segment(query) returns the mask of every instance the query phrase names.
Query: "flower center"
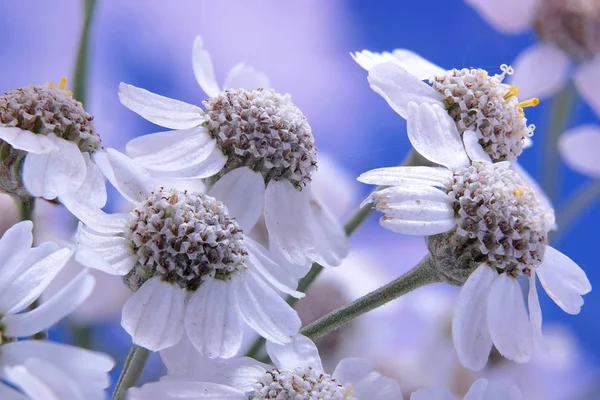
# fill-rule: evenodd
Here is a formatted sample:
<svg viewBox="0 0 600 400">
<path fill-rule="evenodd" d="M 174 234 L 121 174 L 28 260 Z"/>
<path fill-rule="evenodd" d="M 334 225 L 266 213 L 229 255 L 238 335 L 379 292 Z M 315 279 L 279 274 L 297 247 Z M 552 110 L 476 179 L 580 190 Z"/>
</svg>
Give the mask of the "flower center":
<svg viewBox="0 0 600 400">
<path fill-rule="evenodd" d="M 444 75 L 431 78 L 430 82 L 433 88 L 442 94 L 442 99 L 450 116 L 454 119 L 461 134 L 468 130 L 472 130 L 476 133 L 480 143 L 494 161 L 514 160 L 521 154 L 526 138 L 532 136 L 535 126 L 531 125 L 527 126 L 523 108 L 536 105 L 540 102 L 537 98 L 521 102 L 517 99 L 518 89 L 502 83 L 506 75 L 510 75 L 514 72 L 510 66 L 501 65 L 502 73 L 498 75 L 490 76 L 487 71 L 480 69 L 473 69 L 451 70 Z"/>
<path fill-rule="evenodd" d="M 216 140 L 219 147 L 228 158 L 227 163 L 220 174 L 213 178 L 215 180 L 227 172 L 238 167 L 246 166 L 262 174 L 267 183 L 270 179 L 289 179 L 295 186 L 300 187 L 308 183 L 312 174 L 317 169 L 317 149 L 314 145 L 314 140 L 310 126 L 302 113 L 291 101 L 291 96 L 279 94 L 272 90 L 260 89 L 251 91 L 241 90 L 226 90 L 216 97 L 203 101 L 207 118 L 207 125 L 210 135 Z"/>
<path fill-rule="evenodd" d="M 590 59 L 600 53 L 600 3 L 596 0 L 544 0 L 539 2 L 534 19 L 534 26 L 538 34 L 543 40 L 551 42 L 578 61 Z"/>
<path fill-rule="evenodd" d="M 356 400 L 352 386 L 348 385 L 342 386 L 327 374 L 319 373 L 310 368 L 296 368 L 293 372 L 276 369 L 267 372 L 260 381 L 255 384 L 253 390 L 248 397 L 249 400 L 275 399 L 280 400 L 319 400 L 323 399 L 340 400 Z"/>
<path fill-rule="evenodd" d="M 448 193 L 452 200 L 457 224 L 456 232 L 464 237 L 477 242 L 479 250 L 485 257 L 488 264 L 516 276 L 522 273 L 529 274 L 531 268 L 535 268 L 542 262 L 547 242 L 547 233 L 551 227 L 551 212 L 540 204 L 533 189 L 528 186 L 517 173 L 500 165 L 476 162 L 472 165 L 455 171 L 452 185 Z"/>
<path fill-rule="evenodd" d="M 86 112 L 81 103 L 72 98 L 72 93 L 66 89 L 66 79 L 62 78 L 58 89 L 54 83 L 43 86 L 28 86 L 10 90 L 0 97 L 0 123 L 6 126 L 15 127 L 38 134 L 45 135 L 53 133 L 58 137 L 75 143 L 82 152 L 93 152 L 101 147 L 101 140 L 93 125 L 93 117 Z"/>
<path fill-rule="evenodd" d="M 196 290 L 207 277 L 224 280 L 228 279 L 242 266 L 248 254 L 243 244 L 243 234 L 234 219 L 229 217 L 226 207 L 220 202 L 209 196 L 201 194 L 182 192 L 172 189 L 156 191 L 132 211 L 125 234 L 138 258 L 137 264 L 125 278 L 125 282 L 132 290 L 136 290 L 147 280 L 155 276 L 161 276 L 163 280 L 177 284 L 181 287 L 190 290 Z"/>
</svg>

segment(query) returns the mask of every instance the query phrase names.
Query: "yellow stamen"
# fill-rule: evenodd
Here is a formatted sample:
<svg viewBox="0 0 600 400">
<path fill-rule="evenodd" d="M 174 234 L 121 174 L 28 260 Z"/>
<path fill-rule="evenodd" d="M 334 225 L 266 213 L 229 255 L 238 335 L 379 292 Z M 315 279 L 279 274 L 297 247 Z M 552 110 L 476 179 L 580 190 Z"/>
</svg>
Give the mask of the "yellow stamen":
<svg viewBox="0 0 600 400">
<path fill-rule="evenodd" d="M 518 103 L 518 106 L 522 108 L 531 107 L 537 106 L 539 103 L 539 99 L 537 98 L 534 98 Z"/>
<path fill-rule="evenodd" d="M 65 90 L 67 84 L 67 80 L 66 77 L 61 77 L 59 87 L 60 90 Z"/>
<path fill-rule="evenodd" d="M 504 99 L 508 100 L 510 98 L 519 94 L 520 90 L 514 86 L 510 86 L 509 91 L 504 95 Z"/>
<path fill-rule="evenodd" d="M 519 199 L 524 195 L 525 191 L 525 189 L 523 188 L 520 188 L 513 190 L 513 194 Z"/>
</svg>

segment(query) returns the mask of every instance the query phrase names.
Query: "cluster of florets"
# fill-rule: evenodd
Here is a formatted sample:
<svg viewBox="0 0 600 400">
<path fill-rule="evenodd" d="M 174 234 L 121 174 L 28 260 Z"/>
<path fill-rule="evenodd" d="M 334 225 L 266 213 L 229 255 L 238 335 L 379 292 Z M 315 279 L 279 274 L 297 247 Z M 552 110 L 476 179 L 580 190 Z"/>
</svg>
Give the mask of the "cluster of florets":
<svg viewBox="0 0 600 400">
<path fill-rule="evenodd" d="M 272 90 L 259 89 L 251 91 L 241 90 L 226 90 L 216 97 L 207 99 L 203 103 L 206 111 L 208 132 L 217 142 L 218 146 L 228 158 L 227 163 L 217 178 L 234 168 L 246 166 L 262 174 L 267 182 L 271 179 L 287 179 L 300 188 L 308 183 L 317 167 L 317 150 L 310 126 L 301 111 L 292 103 L 290 95 L 282 95 Z"/>
<path fill-rule="evenodd" d="M 248 397 L 251 400 L 275 399 L 280 400 L 319 400 L 323 399 L 334 400 L 357 400 L 354 396 L 353 389 L 350 385 L 342 386 L 327 374 L 317 372 L 310 368 L 296 368 L 293 372 L 284 370 L 274 369 L 266 373 L 261 380 L 254 385 L 254 389 Z"/>
<path fill-rule="evenodd" d="M 537 32 L 542 39 L 554 44 L 577 60 L 581 61 L 593 58 L 600 53 L 600 2 L 593 0 L 544 0 L 539 2 L 538 6 L 534 15 L 534 26 Z"/>
<path fill-rule="evenodd" d="M 512 73 L 512 68 L 502 65 L 503 73 L 499 75 L 490 76 L 487 71 L 480 69 L 449 70 L 445 75 L 430 78 L 431 86 L 442 95 L 442 100 L 450 116 L 454 119 L 461 134 L 469 130 L 476 132 L 480 143 L 494 161 L 515 160 L 522 152 L 526 138 L 533 136 L 534 125 L 527 126 L 522 108 L 526 105 L 519 102 L 516 96 L 518 89 L 502 83 L 505 76 Z"/>
<path fill-rule="evenodd" d="M 243 244 L 243 233 L 234 219 L 229 217 L 226 207 L 222 203 L 207 195 L 183 192 L 172 189 L 156 191 L 133 210 L 125 234 L 138 258 L 137 264 L 125 278 L 125 282 L 132 290 L 136 290 L 147 280 L 158 275 L 164 280 L 178 284 L 182 288 L 196 290 L 207 276 L 217 279 L 227 280 L 243 265 L 248 253 Z"/>
</svg>

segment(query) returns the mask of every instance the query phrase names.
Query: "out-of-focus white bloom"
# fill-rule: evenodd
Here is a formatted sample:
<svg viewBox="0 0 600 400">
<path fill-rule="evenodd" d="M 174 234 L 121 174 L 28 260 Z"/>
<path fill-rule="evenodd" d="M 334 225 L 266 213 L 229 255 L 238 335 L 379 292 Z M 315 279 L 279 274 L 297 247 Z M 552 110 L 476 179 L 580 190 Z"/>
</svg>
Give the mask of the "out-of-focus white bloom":
<svg viewBox="0 0 600 400">
<path fill-rule="evenodd" d="M 12 195 L 41 197 L 50 200 L 70 196 L 98 207 L 104 206 L 106 202 L 106 194 L 103 177 L 93 160 L 93 155 L 101 150 L 101 140 L 92 123 L 93 117 L 86 112 L 81 103 L 72 98 L 72 94 L 65 90 L 66 81 L 64 77 L 58 89 L 54 85 L 44 86 L 30 86 L 13 89 L 0 97 L 0 143 L 7 143 L 10 147 L 2 163 L 0 182 L 3 191 Z"/>
<path fill-rule="evenodd" d="M 480 379 L 474 383 L 467 394 L 465 395 L 464 400 L 520 400 L 523 398 L 520 390 L 514 385 L 510 386 L 494 382 L 490 382 L 485 379 Z M 436 388 L 421 389 L 411 395 L 410 400 L 456 400 L 456 397 L 445 388 L 438 387 Z"/>
<path fill-rule="evenodd" d="M 571 75 L 580 94 L 599 116 L 600 114 L 600 77 L 597 72 L 600 68 L 600 3 L 594 0 L 512 0 L 499 2 L 495 0 L 465 0 L 475 8 L 486 21 L 499 30 L 508 33 L 522 33 L 533 26 L 541 41 L 524 50 L 517 58 L 514 65 L 515 73 L 511 83 L 520 88 L 523 95 L 543 98 L 553 95 L 567 84 Z M 573 73 L 571 66 L 571 59 L 579 64 Z"/>
<path fill-rule="evenodd" d="M 594 125 L 584 125 L 569 130 L 559 137 L 559 149 L 563 159 L 569 166 L 577 171 L 597 179 L 600 179 L 600 164 L 598 160 L 600 145 L 600 126 Z"/>
<path fill-rule="evenodd" d="M 281 398 L 371 400 L 402 400 L 402 394 L 397 382 L 383 376 L 374 370 L 369 362 L 363 359 L 346 359 L 341 361 L 331 375 L 324 372 L 317 349 L 311 340 L 303 336 L 299 335 L 288 345 L 267 344 L 267 352 L 276 365 L 272 367 L 248 358 L 225 360 L 208 360 L 198 357 L 191 359 L 188 352 L 183 349 L 171 350 L 167 357 L 163 353 L 163 358 L 170 372 L 176 374 L 185 371 L 186 375 L 169 375 L 159 382 L 147 384 L 140 388 L 130 388 L 130 397 L 135 400 L 165 400 L 181 398 L 182 395 L 224 399 L 254 400 Z"/>
<path fill-rule="evenodd" d="M 16 340 L 44 331 L 72 312 L 90 294 L 95 279 L 83 271 L 47 301 L 30 311 L 25 311 L 42 293 L 70 258 L 72 253 L 69 249 L 59 249 L 55 243 L 46 242 L 32 249 L 32 222 L 26 221 L 17 224 L 8 230 L 0 240 L 0 254 L 3 260 L 0 276 L 0 370 L 3 379 L 23 391 L 28 397 L 22 395 L 5 385 L 0 385 L 0 398 L 19 400 L 29 398 L 36 400 L 59 399 L 104 399 L 104 390 L 109 384 L 108 372 L 115 363 L 106 355 L 43 340 Z"/>
<path fill-rule="evenodd" d="M 406 109 L 408 117 L 408 136 L 415 149 L 429 160 L 445 167 L 397 167 L 372 170 L 358 177 L 364 183 L 391 186 L 373 194 L 367 201 L 373 201 L 376 208 L 386 214 L 380 220 L 383 227 L 398 233 L 426 236 L 435 269 L 443 280 L 462 286 L 453 322 L 453 338 L 461 363 L 475 371 L 485 366 L 493 343 L 504 356 L 517 362 L 526 362 L 531 358 L 535 345 L 541 344 L 541 311 L 536 290 L 535 277 L 539 277 L 547 293 L 566 312 L 577 315 L 583 303 L 582 295 L 590 291 L 591 286 L 585 274 L 576 263 L 547 244 L 547 233 L 554 224 L 554 212 L 542 206 L 533 189 L 516 173 L 509 169 L 506 162 L 491 164 L 470 130 L 464 133 L 466 150 L 454 124 L 449 124 L 441 116 L 446 114 L 446 110 L 437 104 L 408 102 Z M 529 276 L 530 284 L 527 309 L 516 277 Z"/>
<path fill-rule="evenodd" d="M 244 322 L 272 342 L 287 343 L 300 327 L 300 320 L 292 308 L 276 293 L 274 289 L 299 297 L 303 295 L 293 290 L 297 285 L 297 280 L 308 271 L 308 265 L 300 266 L 279 259 L 259 244 L 244 236 L 235 219 L 230 217 L 224 204 L 209 195 L 154 188 L 153 183 L 146 173 L 130 159 L 112 149 L 108 149 L 105 157 L 99 164 L 109 180 L 135 207 L 132 213 L 124 214 L 107 214 L 98 209 L 82 207 L 75 208 L 75 213 L 86 226 L 80 226 L 76 259 L 84 265 L 118 275 L 125 275 L 124 281 L 135 292 L 123 307 L 122 324 L 135 343 L 154 351 L 173 346 L 186 335 L 200 352 L 210 357 L 231 357 L 238 351 L 241 345 Z M 249 204 L 245 211 L 251 213 L 255 211 Z"/>
<path fill-rule="evenodd" d="M 269 88 L 268 78 L 243 64 L 234 66 L 225 82 L 223 91 L 216 81 L 210 56 L 203 46 L 202 38 L 198 37 L 194 42 L 193 66 L 196 79 L 209 98 L 203 102 L 205 109 L 151 93 L 130 85 L 121 84 L 118 94 L 122 103 L 151 122 L 175 130 L 139 137 L 127 143 L 127 153 L 154 176 L 173 179 L 204 179 L 214 194 L 226 204 L 242 228 L 249 232 L 263 213 L 271 246 L 278 249 L 289 261 L 301 264 L 314 261 L 329 265 L 338 265 L 348 251 L 346 235 L 332 213 L 313 195 L 310 183 L 312 173 L 317 169 L 317 153 L 310 127 L 301 111 L 291 101 L 291 96 L 280 94 Z M 248 204 L 256 213 L 243 213 Z"/>
<path fill-rule="evenodd" d="M 360 190 L 354 176 L 332 157 L 329 154 L 319 153 L 319 169 L 312 175 L 312 189 L 315 196 L 339 218 L 345 217 L 350 211 L 360 203 L 359 199 L 361 195 Z"/>
</svg>

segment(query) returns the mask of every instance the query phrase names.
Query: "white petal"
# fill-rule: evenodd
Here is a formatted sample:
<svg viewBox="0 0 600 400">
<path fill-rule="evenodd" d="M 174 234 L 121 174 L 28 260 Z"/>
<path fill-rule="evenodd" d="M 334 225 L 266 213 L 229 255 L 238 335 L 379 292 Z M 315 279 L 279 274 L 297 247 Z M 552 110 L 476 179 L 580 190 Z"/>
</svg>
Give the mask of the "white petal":
<svg viewBox="0 0 600 400">
<path fill-rule="evenodd" d="M 230 216 L 234 217 L 241 228 L 245 231 L 249 232 L 254 226 L 262 214 L 265 198 L 265 185 L 263 176 L 259 173 L 253 171 L 246 167 L 237 168 L 227 173 L 218 180 L 209 191 L 208 194 L 223 202 L 227 208 Z"/>
<path fill-rule="evenodd" d="M 485 151 L 479 142 L 476 134 L 474 131 L 468 130 L 463 133 L 463 141 L 466 153 L 471 160 L 474 161 L 484 162 L 491 163 L 491 157 Z"/>
<path fill-rule="evenodd" d="M 599 117 L 600 115 L 600 78 L 598 72 L 600 68 L 600 56 L 596 56 L 598 57 L 579 66 L 574 76 L 574 82 L 580 94 L 592 108 Z"/>
<path fill-rule="evenodd" d="M 94 160 L 100 169 L 111 183 L 121 194 L 125 198 L 132 203 L 144 201 L 154 189 L 154 183 L 146 171 L 134 161 L 125 155 L 112 148 L 110 148 L 105 151 L 94 153 Z"/>
<path fill-rule="evenodd" d="M 448 389 L 440 387 L 433 387 L 429 388 L 424 388 L 420 389 L 416 392 L 410 395 L 410 400 L 456 400 L 456 398 L 452 395 Z"/>
<path fill-rule="evenodd" d="M 107 201 L 107 195 L 106 191 L 105 178 L 100 169 L 90 157 L 89 153 L 83 153 L 86 165 L 86 177 L 84 181 L 74 194 L 78 199 L 82 199 L 86 201 L 92 206 L 97 208 L 101 208 L 105 206 Z"/>
<path fill-rule="evenodd" d="M 23 181 L 26 188 L 29 193 L 36 197 L 42 197 L 49 200 L 54 199 L 60 195 L 75 191 L 81 186 L 85 179 L 86 175 L 86 165 L 84 157 L 78 147 L 73 143 L 63 139 L 58 138 L 52 134 L 47 136 L 60 150 L 52 152 L 39 154 L 30 153 L 26 156 L 23 168 Z"/>
<path fill-rule="evenodd" d="M 347 236 L 343 227 L 332 212 L 319 200 L 315 196 L 310 200 L 311 220 L 309 223 L 313 230 L 313 235 L 319 257 L 315 260 L 324 266 L 339 266 L 343 258 L 348 255 L 349 249 Z M 303 190 L 311 189 L 308 187 Z"/>
<path fill-rule="evenodd" d="M 492 346 L 492 341 L 489 331 L 487 320 L 487 298 L 493 282 L 498 275 L 494 270 L 486 265 L 481 265 L 471 274 L 461 289 L 453 319 L 452 328 L 452 335 L 454 343 L 460 362 L 465 366 L 475 371 L 481 370 L 487 362 Z"/>
<path fill-rule="evenodd" d="M 93 289 L 95 281 L 94 277 L 83 271 L 57 293 L 34 310 L 14 315 L 8 315 L 3 318 L 3 324 L 5 328 L 5 333 L 13 337 L 21 337 L 30 336 L 47 329 L 52 326 L 72 312 L 87 299 Z"/>
<path fill-rule="evenodd" d="M 427 84 L 394 63 L 383 64 L 375 65 L 369 72 L 368 80 L 372 89 L 386 100 L 391 108 L 404 118 L 407 119 L 408 111 L 408 103 L 413 102 L 418 104 L 425 103 L 442 105 L 440 98 L 440 94 Z"/>
<path fill-rule="evenodd" d="M 77 251 L 75 257 L 76 261 L 90 268 L 94 268 L 113 275 L 124 275 L 128 273 L 138 260 L 138 256 L 134 252 L 131 247 L 131 241 L 125 238 L 117 236 L 107 236 L 98 234 L 86 228 L 80 223 L 78 227 L 77 238 Z"/>
<path fill-rule="evenodd" d="M 248 398 L 244 393 L 236 389 L 223 385 L 213 383 L 192 381 L 176 380 L 168 380 L 146 384 L 140 388 L 132 388 L 128 390 L 130 400 L 247 400 Z"/>
<path fill-rule="evenodd" d="M 362 174 L 357 179 L 361 182 L 369 184 L 373 184 L 389 186 L 404 185 L 419 185 L 436 186 L 441 187 L 450 183 L 452 178 L 452 174 L 447 168 L 420 167 L 392 167 L 375 169 Z"/>
<path fill-rule="evenodd" d="M 561 50 L 548 43 L 541 43 L 528 48 L 519 54 L 514 64 L 514 74 L 510 80 L 510 84 L 520 89 L 519 98 L 525 100 L 533 97 L 544 98 L 549 97 L 558 92 L 561 88 L 565 86 L 569 78 L 569 70 L 570 64 L 568 56 Z"/>
<path fill-rule="evenodd" d="M 187 305 L 184 323 L 187 335 L 194 346 L 199 352 L 210 358 L 220 357 L 227 358 L 234 356 L 241 346 L 243 333 L 243 321 L 236 300 L 231 281 L 226 281 L 209 278 L 202 285 L 191 297 Z"/>
<path fill-rule="evenodd" d="M 391 54 L 387 52 L 379 53 L 374 53 L 366 50 L 351 54 L 355 61 L 362 67 L 368 71 L 376 65 L 386 63 L 395 63 L 420 80 L 425 80 L 433 76 L 445 75 L 446 70 L 434 64 L 417 54 L 407 49 L 396 49 Z"/>
<path fill-rule="evenodd" d="M 323 368 L 317 347 L 310 339 L 300 334 L 293 336 L 291 343 L 282 344 L 278 344 L 267 342 L 266 348 L 271 359 L 279 369 L 290 370 L 294 370 L 297 368 L 310 368 L 314 370 L 318 373 L 323 373 Z"/>
<path fill-rule="evenodd" d="M 553 207 L 549 198 L 541 187 L 533 177 L 516 161 L 516 160 L 510 163 L 510 168 L 519 174 L 524 181 L 532 188 L 535 190 L 537 197 L 543 206 L 548 210 L 549 214 L 549 218 L 554 219 Z M 550 225 L 554 225 L 553 220 Z"/>
<path fill-rule="evenodd" d="M 0 397 L 4 400 L 28 400 L 28 398 L 23 394 L 13 389 L 2 383 L 0 383 Z"/>
<path fill-rule="evenodd" d="M 59 150 L 57 146 L 51 141 L 49 137 L 41 134 L 36 134 L 32 132 L 15 127 L 5 126 L 0 126 L 0 140 L 4 141 L 11 145 L 15 149 L 23 150 L 30 153 L 38 154 L 51 152 Z"/>
<path fill-rule="evenodd" d="M 548 349 L 542 334 L 542 313 L 537 292 L 536 281 L 536 273 L 532 271 L 529 281 L 528 302 L 529 318 L 531 323 L 533 335 L 534 347 L 535 351 L 547 352 Z"/>
<path fill-rule="evenodd" d="M 567 131 L 559 137 L 559 149 L 564 161 L 573 169 L 582 173 L 596 178 L 600 178 L 600 164 L 598 161 L 598 149 L 600 149 L 600 126 L 596 125 L 582 125 Z"/>
<path fill-rule="evenodd" d="M 134 343 L 153 351 L 157 351 L 175 344 L 181 339 L 183 332 L 184 298 L 185 294 L 183 289 L 176 285 L 162 281 L 159 277 L 154 277 L 145 282 L 127 301 L 123 306 L 122 319 L 121 323 L 126 332 L 130 334 Z"/>
<path fill-rule="evenodd" d="M 476 9 L 485 20 L 497 29 L 507 33 L 520 33 L 529 27 L 532 23 L 533 15 L 536 3 L 534 0 L 507 0 L 500 2 L 493 0 L 466 0 L 466 2 Z"/>
<path fill-rule="evenodd" d="M 292 263 L 303 265 L 316 259 L 317 255 L 312 232 L 312 228 L 309 224 L 310 209 L 309 208 L 310 194 L 308 190 L 297 191 L 288 180 L 275 181 L 271 180 L 267 186 L 265 194 L 265 201 L 264 216 L 271 243 Z"/>
<path fill-rule="evenodd" d="M 461 167 L 469 165 L 470 161 L 465 151 L 463 143 L 454 121 L 446 111 L 441 104 L 433 104 L 423 103 L 419 105 L 412 102 L 407 106 L 407 131 L 408 137 L 412 145 L 419 153 L 432 162 L 445 166 L 452 170 Z"/>
<path fill-rule="evenodd" d="M 11 314 L 19 312 L 26 308 L 36 300 L 66 264 L 72 256 L 72 251 L 66 248 L 59 250 L 47 255 L 48 250 L 52 247 L 45 248 L 40 246 L 40 248 L 32 250 L 32 254 L 37 250 L 38 256 L 32 257 L 23 262 L 27 266 L 0 295 L 0 311 L 4 314 Z M 39 260 L 39 256 L 45 257 Z"/>
<path fill-rule="evenodd" d="M 522 395 L 520 391 L 515 385 L 507 386 L 498 382 L 489 382 L 485 379 L 478 379 L 472 386 L 467 394 L 465 395 L 464 400 L 522 400 Z"/>
<path fill-rule="evenodd" d="M 31 221 L 22 221 L 9 228 L 4 234 L 0 240 L 0 257 L 2 257 L 2 268 L 0 268 L 0 292 L 11 283 L 15 275 L 20 269 L 22 261 L 30 255 L 30 250 L 33 240 L 32 232 L 33 224 Z"/>
<path fill-rule="evenodd" d="M 216 97 L 221 91 L 216 81 L 210 54 L 204 48 L 203 40 L 201 36 L 197 36 L 193 44 L 193 69 L 197 82 L 208 97 Z"/>
<path fill-rule="evenodd" d="M 146 90 L 124 83 L 120 83 L 119 88 L 119 99 L 123 105 L 154 124 L 171 129 L 187 129 L 201 125 L 205 119 L 203 110 L 199 107 L 152 93 Z"/>
<path fill-rule="evenodd" d="M 67 196 L 61 199 L 66 208 L 76 217 L 87 226 L 99 233 L 116 234 L 123 233 L 129 217 L 129 213 L 117 214 L 108 214 L 97 208 L 92 208 L 91 205 L 87 204 L 83 201 L 74 197 Z"/>
<path fill-rule="evenodd" d="M 353 396 L 359 399 L 371 398 L 381 400 L 402 400 L 402 392 L 398 384 L 395 380 L 385 377 L 372 369 L 371 363 L 366 360 L 357 358 L 350 358 L 341 360 L 335 370 L 333 377 L 337 381 L 343 384 L 351 384 L 354 392 Z"/>
<path fill-rule="evenodd" d="M 236 286 L 235 292 L 240 309 L 245 322 L 258 333 L 270 341 L 281 344 L 290 342 L 292 336 L 299 331 L 301 324 L 300 320 L 296 312 L 264 282 L 259 278 L 255 277 L 254 274 L 247 273 L 235 280 Z"/>
<path fill-rule="evenodd" d="M 422 221 L 404 220 L 385 216 L 380 219 L 380 225 L 386 229 L 396 233 L 407 235 L 413 235 L 426 236 L 446 232 L 456 226 L 456 222 L 451 219 L 434 221 Z"/>
<path fill-rule="evenodd" d="M 543 263 L 536 270 L 541 283 L 548 295 L 554 300 L 556 304 L 566 312 L 570 314 L 578 314 L 584 301 L 581 296 L 591 291 L 591 285 L 584 271 L 573 261 L 567 256 L 550 246 L 546 246 Z"/>
<path fill-rule="evenodd" d="M 230 71 L 224 83 L 224 89 L 233 89 L 235 90 L 240 89 L 253 90 L 261 88 L 266 89 L 270 88 L 270 80 L 266 74 L 258 71 L 254 68 L 243 63 L 237 63 Z"/>
<path fill-rule="evenodd" d="M 129 141 L 126 145 L 126 154 L 133 158 L 143 156 L 161 151 L 187 139 L 198 135 L 198 132 L 202 132 L 200 127 L 193 127 L 188 129 L 172 130 L 139 136 Z"/>
<path fill-rule="evenodd" d="M 400 66 L 397 59 L 389 52 L 378 53 L 367 50 L 362 51 L 353 53 L 350 54 L 354 60 L 364 69 L 368 71 L 372 69 L 377 65 L 388 63 L 398 64 Z"/>
<path fill-rule="evenodd" d="M 516 279 L 503 273 L 494 280 L 489 293 L 487 304 L 487 317 L 491 338 L 498 351 L 505 357 L 513 361 L 520 363 L 529 361 L 533 352 L 533 333 L 527 312 L 522 292 Z"/>
<path fill-rule="evenodd" d="M 194 165 L 174 171 L 151 170 L 152 177 L 164 179 L 201 179 L 213 176 L 222 170 L 228 159 L 219 148 L 215 146 L 207 157 L 203 160 Z"/>
<path fill-rule="evenodd" d="M 84 395 L 74 382 L 62 371 L 50 364 L 36 359 L 29 359 L 22 365 L 9 367 L 5 367 L 3 373 L 9 382 L 18 387 L 33 400 L 85 400 Z"/>
</svg>

